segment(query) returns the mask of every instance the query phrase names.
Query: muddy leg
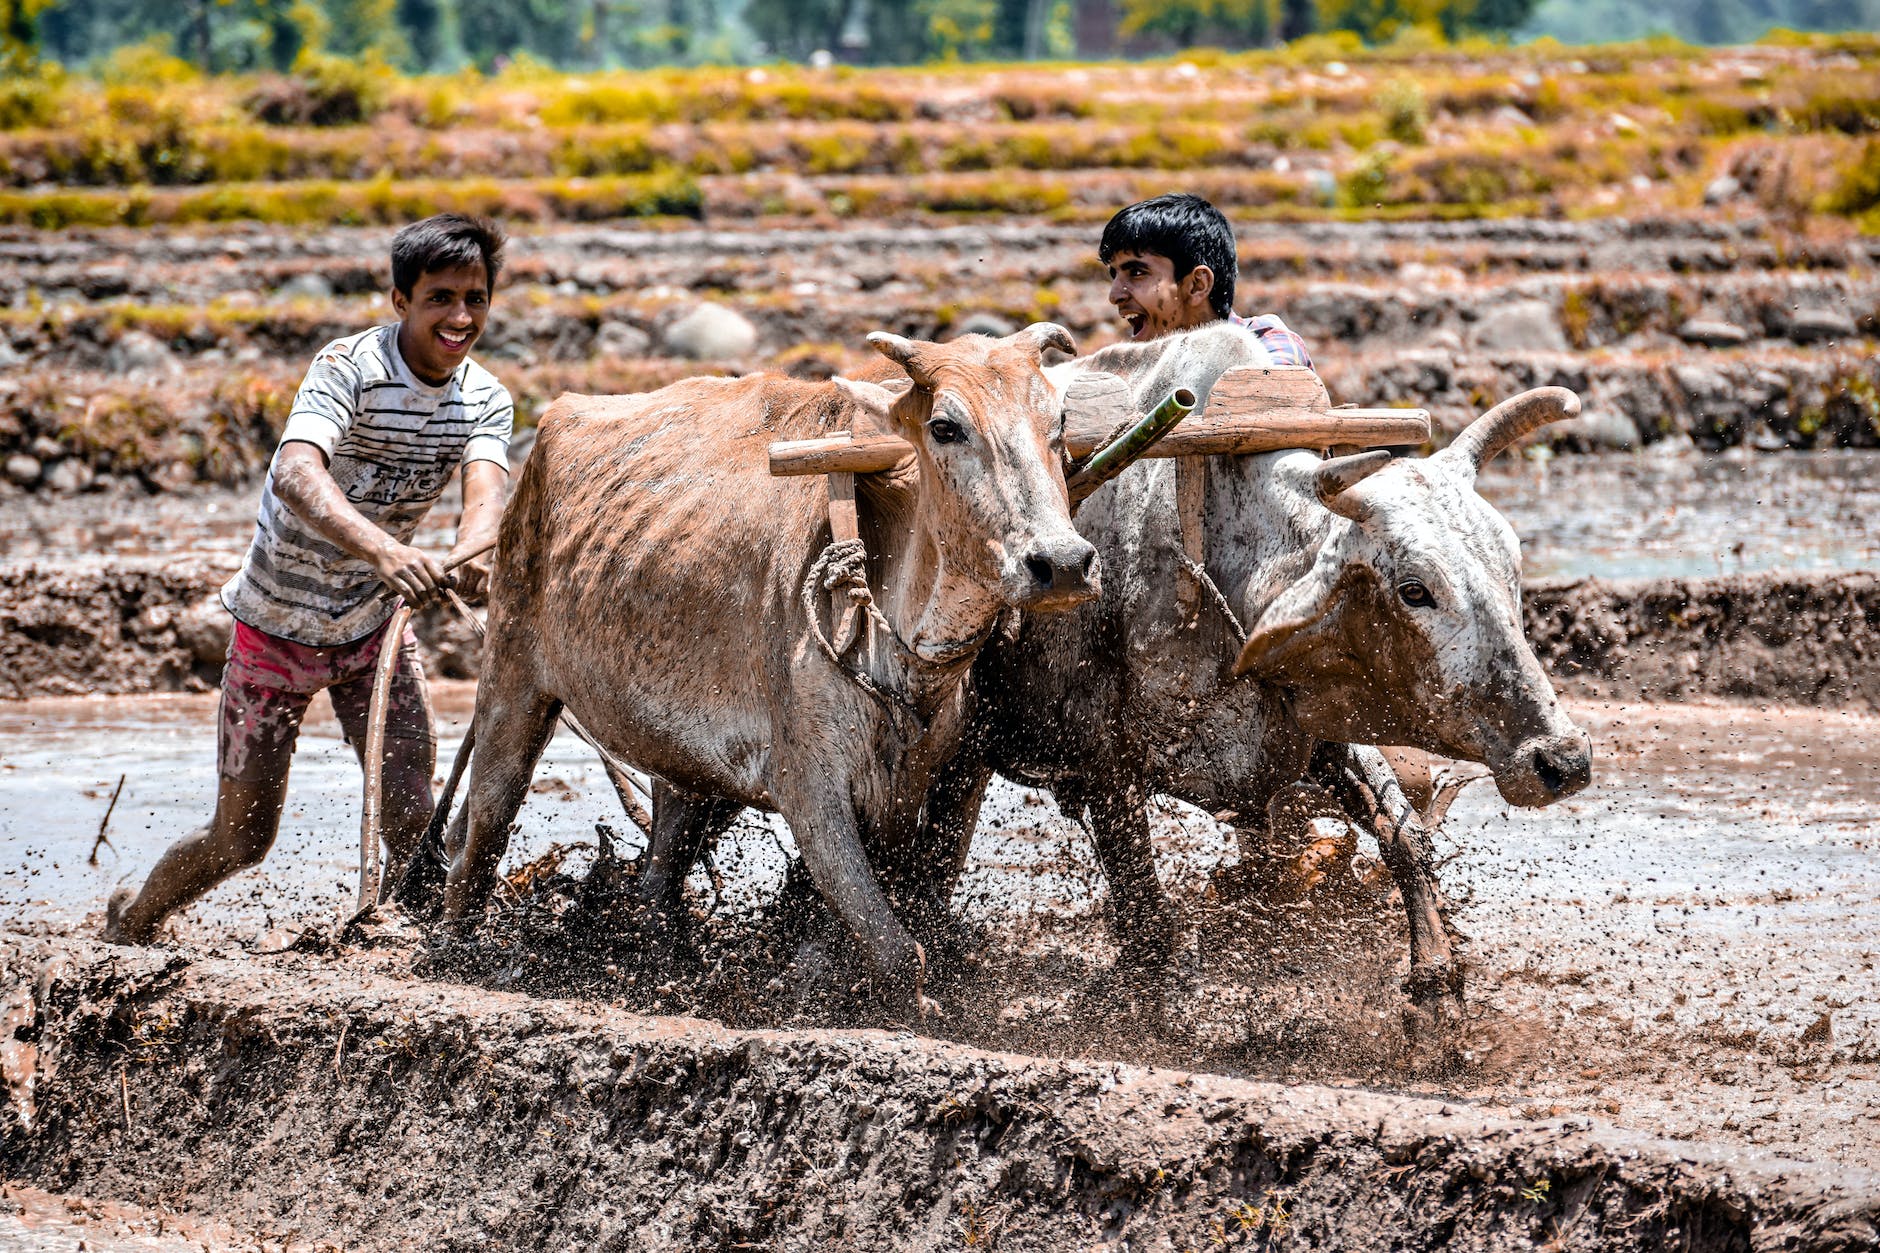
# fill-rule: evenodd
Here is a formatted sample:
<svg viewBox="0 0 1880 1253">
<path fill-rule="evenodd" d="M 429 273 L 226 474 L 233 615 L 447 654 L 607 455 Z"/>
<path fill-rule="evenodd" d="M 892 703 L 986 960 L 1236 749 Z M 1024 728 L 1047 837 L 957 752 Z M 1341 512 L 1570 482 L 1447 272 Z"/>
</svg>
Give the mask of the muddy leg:
<svg viewBox="0 0 1880 1253">
<path fill-rule="evenodd" d="M 781 809 L 795 836 L 805 868 L 823 897 L 847 925 L 875 971 L 880 988 L 893 1011 L 918 1018 L 937 1008 L 924 996 L 925 960 L 923 951 L 896 916 L 865 853 L 850 804 L 846 780 L 824 777 L 817 791 Z"/>
<path fill-rule="evenodd" d="M 285 770 L 276 777 L 250 782 L 221 777 L 215 814 L 210 824 L 177 841 L 157 862 L 141 891 L 132 896 L 127 888 L 114 893 L 107 909 L 107 922 L 102 938 L 108 943 L 148 944 L 163 921 L 239 871 L 261 864 L 276 836 L 287 780 Z"/>
<path fill-rule="evenodd" d="M 1314 759 L 1315 768 L 1324 765 L 1323 775 L 1349 814 L 1360 817 L 1376 836 L 1384 862 L 1402 894 L 1410 934 L 1410 971 L 1404 990 L 1419 1007 L 1443 1015 L 1459 1011 L 1463 974 L 1455 962 L 1444 923 L 1442 894 L 1434 872 L 1431 843 L 1384 756 L 1374 748 L 1323 744 Z"/>
<path fill-rule="evenodd" d="M 218 714 L 218 793 L 212 822 L 178 841 L 161 857 L 139 893 L 124 887 L 111 894 L 102 938 L 111 943 L 147 944 L 165 919 L 238 872 L 261 863 L 276 837 L 295 743 L 311 694 L 266 687 L 241 674 L 226 674 Z"/>
<path fill-rule="evenodd" d="M 487 904 L 508 839 L 509 828 L 528 790 L 537 761 L 552 735 L 560 703 L 538 690 L 504 691 L 512 685 L 501 675 L 488 678 L 479 690 L 475 716 L 480 733 L 465 807 L 469 815 L 462 845 L 454 854 L 446 884 L 443 915 L 448 922 L 474 922 Z"/>
<path fill-rule="evenodd" d="M 401 646 L 388 697 L 384 757 L 382 765 L 383 797 L 382 833 L 387 849 L 387 873 L 381 891 L 381 900 L 396 886 L 423 839 L 433 811 L 431 780 L 436 764 L 436 740 L 431 705 L 414 638 L 408 638 Z M 367 677 L 329 687 L 328 694 L 347 739 L 360 759 L 363 770 L 374 766 L 364 760 L 373 677 Z"/>
<path fill-rule="evenodd" d="M 974 753 L 962 753 L 942 768 L 927 795 L 921 829 L 913 839 L 897 849 L 887 850 L 882 868 L 892 899 L 924 944 L 957 947 L 963 937 L 952 914 L 952 899 L 969 852 L 978 816 L 992 772 Z"/>
<path fill-rule="evenodd" d="M 734 823 L 744 808 L 736 802 L 683 790 L 656 778 L 653 783 L 652 829 L 637 890 L 638 900 L 650 907 L 652 927 L 664 942 L 676 937 L 682 921 L 680 907 L 684 881 L 710 843 Z"/>
<path fill-rule="evenodd" d="M 1133 782 L 1116 791 L 1106 790 L 1085 798 L 1060 788 L 1060 799 L 1070 813 L 1087 806 L 1095 850 L 1109 886 L 1112 934 L 1120 945 L 1119 966 L 1127 972 L 1148 973 L 1164 969 L 1174 955 L 1176 930 L 1173 909 L 1155 873 L 1154 851 L 1150 841 L 1146 794 Z"/>
</svg>

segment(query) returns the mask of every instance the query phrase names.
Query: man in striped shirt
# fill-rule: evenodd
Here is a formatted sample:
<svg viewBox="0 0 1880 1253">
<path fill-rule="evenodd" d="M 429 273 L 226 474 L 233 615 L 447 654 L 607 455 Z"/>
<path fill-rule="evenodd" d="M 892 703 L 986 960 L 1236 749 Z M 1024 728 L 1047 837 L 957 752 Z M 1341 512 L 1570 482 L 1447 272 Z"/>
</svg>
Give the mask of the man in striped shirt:
<svg viewBox="0 0 1880 1253">
<path fill-rule="evenodd" d="M 147 943 L 165 919 L 235 873 L 260 862 L 275 841 L 298 729 L 313 696 L 324 689 L 354 750 L 363 751 L 369 702 L 380 649 L 400 650 L 389 693 L 383 827 L 395 866 L 414 848 L 430 816 L 436 737 L 415 638 L 383 639 L 396 596 L 418 602 L 448 585 L 474 593 L 488 575 L 488 557 L 465 560 L 453 573 L 409 542 L 453 473 L 461 468 L 463 508 L 452 558 L 476 552 L 495 536 L 503 504 L 513 412 L 509 393 L 467 355 L 485 325 L 502 257 L 503 233 L 487 220 L 446 213 L 406 227 L 393 238 L 392 302 L 399 319 L 323 347 L 304 378 L 263 488 L 256 533 L 242 568 L 221 591 L 235 624 L 222 684 L 218 736 L 219 789 L 212 823 L 176 843 L 160 859 L 140 893 L 121 888 L 107 904 L 106 940 Z"/>
<path fill-rule="evenodd" d="M 1131 205 L 1116 213 L 1104 228 L 1098 254 L 1111 279 L 1109 298 L 1129 326 L 1132 340 L 1142 341 L 1224 319 L 1252 330 L 1277 365 L 1312 366 L 1304 341 L 1272 313 L 1242 319 L 1232 309 L 1237 277 L 1237 251 L 1231 226 L 1217 208 L 1199 196 L 1175 192 Z"/>
</svg>

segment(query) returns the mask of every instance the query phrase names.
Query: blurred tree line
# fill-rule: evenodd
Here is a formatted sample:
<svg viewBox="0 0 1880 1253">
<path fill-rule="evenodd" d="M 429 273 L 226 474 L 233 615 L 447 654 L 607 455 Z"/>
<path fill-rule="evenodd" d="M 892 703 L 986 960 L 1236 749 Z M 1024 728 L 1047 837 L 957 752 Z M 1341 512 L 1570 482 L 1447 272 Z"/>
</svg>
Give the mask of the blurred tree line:
<svg viewBox="0 0 1880 1253">
<path fill-rule="evenodd" d="M 1475 33 L 1522 38 L 1549 35 L 1574 44 L 1669 33 L 1700 44 L 1753 40 L 1775 26 L 1814 31 L 1880 28 L 1880 0 L 1663 0 L 1647 7 L 1632 0 L 0 0 L 0 61 L 53 60 L 69 66 L 89 66 L 126 47 L 166 52 L 216 71 L 285 70 L 312 53 L 375 59 L 409 71 L 451 71 L 471 64 L 489 71 L 521 57 L 562 68 L 822 58 L 874 65 L 957 59 L 1016 59 L 1151 53 L 1198 45 L 1238 48 L 1268 45 L 1317 32 L 1350 31 L 1373 43 L 1422 31 L 1451 39 Z"/>
</svg>

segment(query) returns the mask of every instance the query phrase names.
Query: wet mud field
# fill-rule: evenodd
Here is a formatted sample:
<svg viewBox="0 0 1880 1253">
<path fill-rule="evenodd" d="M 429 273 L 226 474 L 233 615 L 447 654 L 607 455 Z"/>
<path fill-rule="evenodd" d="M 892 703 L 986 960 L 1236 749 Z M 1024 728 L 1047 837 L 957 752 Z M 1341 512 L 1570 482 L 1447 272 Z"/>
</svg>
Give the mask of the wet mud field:
<svg viewBox="0 0 1880 1253">
<path fill-rule="evenodd" d="M 158 949 L 95 945 L 103 901 L 210 811 L 214 683 L 226 622 L 202 607 L 247 543 L 267 415 L 185 449 L 161 422 L 134 464 L 66 445 L 22 418 L 0 442 L 38 467 L 0 490 L 0 876 L 0 1249 L 283 1249 L 1843 1249 L 1880 1248 L 1880 532 L 1880 429 L 1870 413 L 1876 294 L 1869 240 L 1791 238 L 1759 226 L 1534 223 L 1315 227 L 1304 257 L 1280 229 L 1247 233 L 1243 281 L 1317 344 L 1337 400 L 1426 403 L 1450 430 L 1492 396 L 1555 382 L 1585 395 L 1588 416 L 1551 451 L 1491 466 L 1480 486 L 1523 536 L 1529 636 L 1594 743 L 1594 786 L 1545 811 L 1509 810 L 1485 781 L 1463 789 L 1435 838 L 1467 973 L 1466 1015 L 1438 1031 L 1407 1011 L 1402 911 L 1369 843 L 1328 858 L 1337 830 L 1275 853 L 1276 892 L 1246 896 L 1232 829 L 1173 802 L 1154 811 L 1158 869 L 1184 917 L 1178 970 L 1147 990 L 1113 978 L 1103 888 L 1086 834 L 1041 794 L 996 782 L 931 980 L 943 1015 L 916 1026 L 883 1018 L 843 937 L 782 899 L 793 843 L 782 823 L 747 815 L 689 883 L 690 935 L 657 951 L 616 900 L 641 845 L 589 750 L 563 735 L 549 746 L 504 867 L 511 883 L 478 943 L 443 945 L 396 918 L 337 934 L 355 887 L 360 773 L 323 702 L 307 724 L 275 853 L 179 917 Z M 1052 312 L 1090 348 L 1110 334 L 1083 231 L 1054 227 L 809 232 L 781 253 L 764 232 L 547 231 L 519 242 L 511 320 L 494 322 L 490 356 L 523 391 L 646 386 L 708 366 L 665 351 L 665 324 L 693 300 L 722 300 L 754 321 L 755 348 L 709 368 L 847 369 L 865 329 L 932 335 Z M 372 231 L 123 240 L 104 233 L 6 238 L 21 275 L 65 313 L 10 330 L 24 369 L 0 383 L 0 402 L 99 413 L 124 382 L 193 404 L 236 367 L 286 388 L 307 352 L 375 317 Z M 151 344 L 109 341 L 111 294 L 160 305 L 235 299 L 262 314 Z M 469 712 L 477 659 L 462 630 L 422 623 L 448 761 Z M 1731 319 L 1748 338 L 1721 349 L 1685 333 L 1689 314 Z M 717 258 L 690 289 L 653 286 L 672 256 Z M 441 548 L 455 519 L 448 498 L 418 542 Z"/>
</svg>

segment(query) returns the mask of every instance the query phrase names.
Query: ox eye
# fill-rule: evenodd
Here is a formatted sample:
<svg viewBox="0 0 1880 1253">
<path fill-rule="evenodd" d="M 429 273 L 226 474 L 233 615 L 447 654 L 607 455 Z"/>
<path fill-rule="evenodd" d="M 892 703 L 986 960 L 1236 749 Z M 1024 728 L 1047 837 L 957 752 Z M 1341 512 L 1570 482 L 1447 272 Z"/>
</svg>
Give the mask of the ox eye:
<svg viewBox="0 0 1880 1253">
<path fill-rule="evenodd" d="M 953 444 L 966 442 L 967 436 L 964 426 L 956 420 L 945 417 L 935 417 L 928 423 L 927 430 L 933 441 L 938 444 Z"/>
<path fill-rule="evenodd" d="M 1410 579 L 1400 584 L 1398 590 L 1400 597 L 1406 605 L 1417 608 L 1433 607 L 1434 599 L 1428 588 L 1418 580 Z"/>
</svg>

